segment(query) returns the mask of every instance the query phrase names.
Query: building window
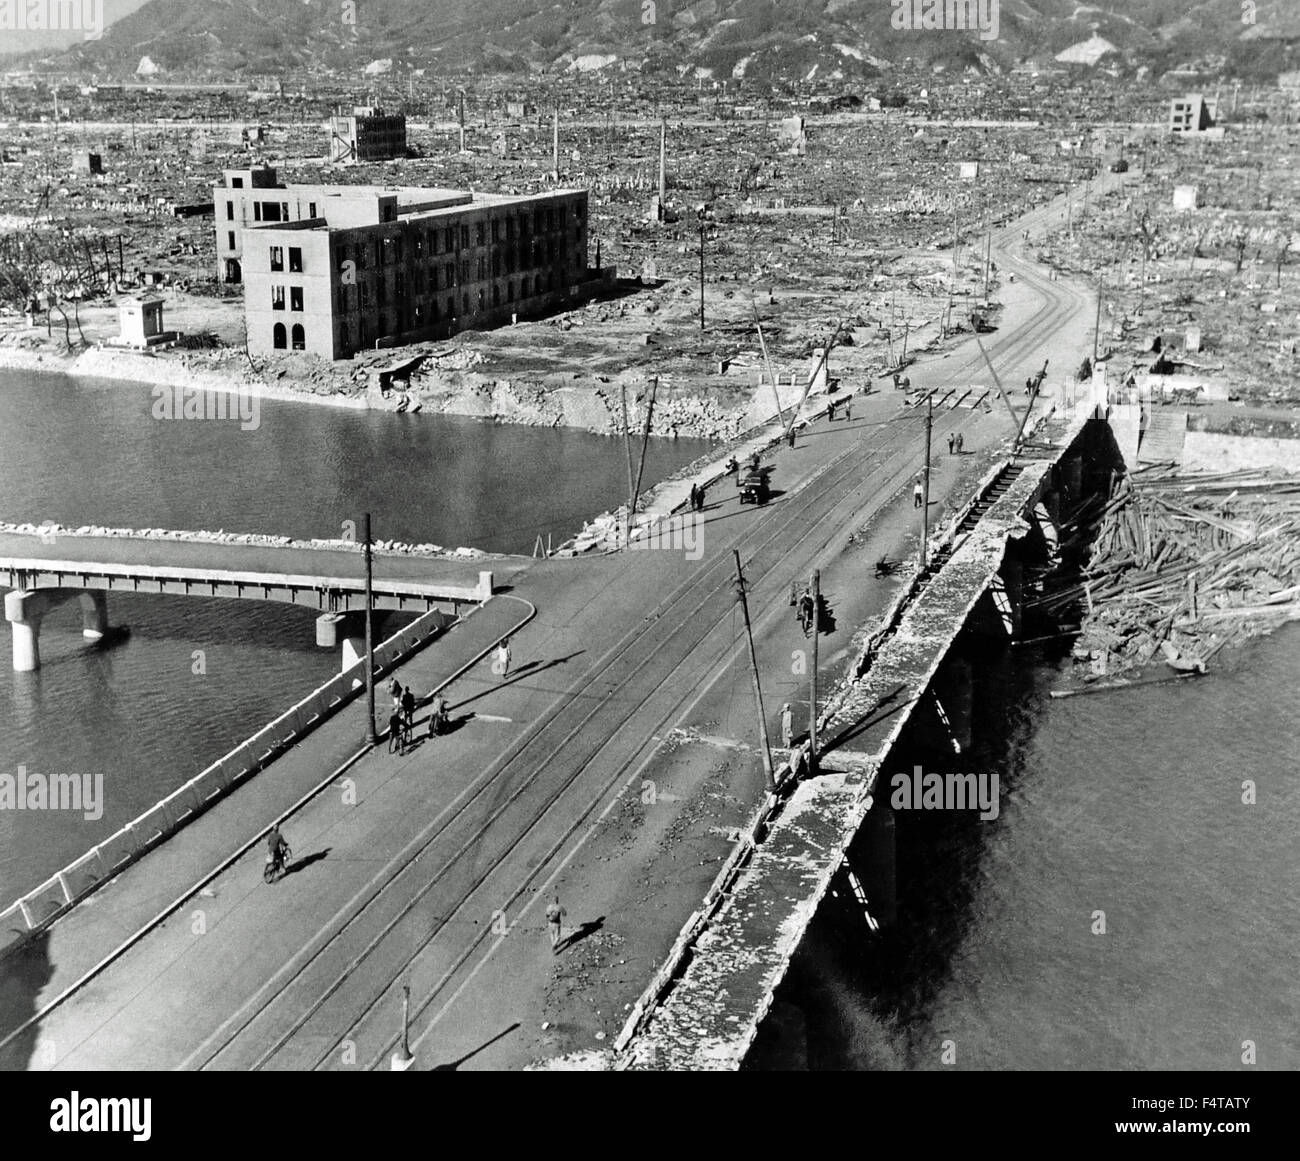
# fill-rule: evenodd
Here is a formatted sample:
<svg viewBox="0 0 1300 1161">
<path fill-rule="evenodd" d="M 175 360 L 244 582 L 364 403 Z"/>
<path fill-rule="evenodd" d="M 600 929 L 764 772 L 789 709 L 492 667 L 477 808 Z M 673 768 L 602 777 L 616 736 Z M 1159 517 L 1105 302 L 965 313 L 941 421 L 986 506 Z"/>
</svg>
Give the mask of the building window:
<svg viewBox="0 0 1300 1161">
<path fill-rule="evenodd" d="M 453 286 L 455 281 L 455 267 L 454 263 L 447 263 L 445 267 L 445 280 L 447 287 Z"/>
<path fill-rule="evenodd" d="M 506 237 L 507 241 L 513 241 L 515 234 L 515 221 L 513 217 L 508 217 L 506 220 Z"/>
<path fill-rule="evenodd" d="M 515 299 L 515 288 L 513 280 L 509 280 L 507 283 L 507 301 L 512 303 Z"/>
<path fill-rule="evenodd" d="M 286 336 L 286 329 L 283 323 L 277 322 L 273 328 L 273 347 L 276 349 L 286 349 L 287 345 Z"/>
<path fill-rule="evenodd" d="M 270 271 L 277 272 L 283 271 L 284 267 L 283 248 L 279 246 L 272 246 L 270 249 Z"/>
<path fill-rule="evenodd" d="M 301 273 L 303 269 L 302 254 L 301 248 L 289 247 L 289 272 Z"/>
<path fill-rule="evenodd" d="M 484 310 L 486 305 L 486 299 L 484 290 L 480 289 L 478 292 L 478 309 L 480 312 Z"/>
<path fill-rule="evenodd" d="M 226 206 L 226 214 L 227 220 L 234 220 L 234 205 L 233 201 L 227 201 Z"/>
<path fill-rule="evenodd" d="M 497 307 L 501 305 L 501 295 L 499 286 L 494 284 L 492 293 L 493 301 L 493 306 Z"/>
<path fill-rule="evenodd" d="M 272 310 L 283 310 L 285 306 L 284 286 L 273 285 L 271 288 L 272 306 Z"/>
<path fill-rule="evenodd" d="M 468 258 L 463 258 L 461 262 L 461 279 L 462 283 L 468 282 L 470 279 L 470 268 Z"/>
<path fill-rule="evenodd" d="M 233 177 L 231 180 L 231 188 L 242 189 L 243 187 L 243 179 L 240 177 Z"/>
<path fill-rule="evenodd" d="M 495 243 L 500 241 L 500 221 L 495 218 L 492 222 L 492 241 Z"/>
<path fill-rule="evenodd" d="M 376 284 L 377 303 L 382 306 L 386 305 L 387 295 L 387 286 L 386 281 L 381 274 Z"/>
<path fill-rule="evenodd" d="M 468 225 L 463 225 L 461 228 L 461 248 L 468 248 L 470 244 L 469 239 L 469 230 Z"/>
<path fill-rule="evenodd" d="M 305 350 L 305 331 L 302 324 L 294 324 L 292 328 L 292 348 L 295 350 Z"/>
<path fill-rule="evenodd" d="M 492 274 L 494 278 L 499 276 L 501 272 L 501 257 L 499 253 L 494 253 L 492 256 Z"/>
<path fill-rule="evenodd" d="M 290 287 L 290 310 L 297 312 L 303 312 L 303 287 Z"/>
<path fill-rule="evenodd" d="M 436 292 L 439 288 L 439 272 L 437 266 L 430 267 L 430 274 L 429 289 Z"/>
<path fill-rule="evenodd" d="M 479 247 L 485 244 L 485 227 L 483 221 L 476 224 L 476 243 Z"/>
<path fill-rule="evenodd" d="M 229 231 L 227 236 L 228 240 L 228 249 L 232 251 L 236 249 L 235 232 Z"/>
<path fill-rule="evenodd" d="M 254 218 L 256 222 L 262 222 L 262 206 L 260 202 L 254 202 Z"/>
<path fill-rule="evenodd" d="M 477 277 L 481 282 L 486 276 L 486 258 L 480 255 L 477 260 Z"/>
<path fill-rule="evenodd" d="M 450 254 L 455 247 L 454 238 L 454 227 L 447 227 L 445 231 L 445 251 Z"/>
<path fill-rule="evenodd" d="M 317 218 L 317 204 L 314 202 L 309 202 L 309 212 L 308 216 L 311 220 Z"/>
</svg>

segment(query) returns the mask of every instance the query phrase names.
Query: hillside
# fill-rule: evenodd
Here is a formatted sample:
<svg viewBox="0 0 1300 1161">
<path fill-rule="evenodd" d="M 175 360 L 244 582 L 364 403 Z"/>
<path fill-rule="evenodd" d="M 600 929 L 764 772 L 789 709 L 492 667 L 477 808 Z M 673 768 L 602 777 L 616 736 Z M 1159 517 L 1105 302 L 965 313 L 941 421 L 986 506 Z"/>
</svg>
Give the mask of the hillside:
<svg viewBox="0 0 1300 1161">
<path fill-rule="evenodd" d="M 1083 6 L 1071 0 L 999 0 L 997 39 L 983 40 L 977 33 L 894 28 L 889 0 L 503 0 L 155 0 L 111 25 L 103 37 L 46 58 L 52 67 L 105 76 L 129 76 L 146 55 L 168 76 L 186 78 L 340 70 L 360 76 L 373 61 L 391 61 L 395 75 L 424 68 L 438 73 L 556 71 L 625 63 L 650 72 L 701 69 L 714 78 L 869 78 L 907 58 L 927 65 L 997 71 L 1024 60 L 1047 61 L 1097 35 L 1116 47 L 1091 66 L 1132 70 L 1145 63 L 1158 72 L 1192 64 L 1250 79 L 1264 79 L 1300 66 L 1300 14 L 1294 0 L 1260 0 L 1252 13 L 1235 0 L 1135 0 Z"/>
</svg>

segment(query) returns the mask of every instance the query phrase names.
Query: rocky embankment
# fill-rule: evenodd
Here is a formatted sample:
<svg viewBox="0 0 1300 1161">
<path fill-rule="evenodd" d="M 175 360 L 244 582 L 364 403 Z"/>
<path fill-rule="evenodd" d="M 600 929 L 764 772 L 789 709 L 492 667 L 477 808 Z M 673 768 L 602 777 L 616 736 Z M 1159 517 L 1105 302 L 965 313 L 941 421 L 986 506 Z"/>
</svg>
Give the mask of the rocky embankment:
<svg viewBox="0 0 1300 1161">
<path fill-rule="evenodd" d="M 0 533 L 31 536 L 47 544 L 59 538 L 120 538 L 211 543 L 328 551 L 362 551 L 362 544 L 349 539 L 320 539 L 300 540 L 284 536 L 218 531 L 185 531 L 161 529 L 135 529 L 88 525 L 71 528 L 51 521 L 40 524 L 0 522 Z M 454 560 L 485 559 L 492 555 L 478 549 L 464 547 L 449 549 L 433 544 L 410 544 L 405 542 L 376 540 L 371 548 L 376 555 L 417 556 Z"/>
</svg>

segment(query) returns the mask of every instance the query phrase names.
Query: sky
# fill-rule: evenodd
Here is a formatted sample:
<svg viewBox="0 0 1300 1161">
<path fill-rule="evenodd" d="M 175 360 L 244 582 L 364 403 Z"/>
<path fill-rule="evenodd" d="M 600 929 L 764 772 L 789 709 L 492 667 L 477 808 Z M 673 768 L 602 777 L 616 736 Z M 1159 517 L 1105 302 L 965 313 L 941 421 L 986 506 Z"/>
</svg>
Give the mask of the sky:
<svg viewBox="0 0 1300 1161">
<path fill-rule="evenodd" d="M 38 6 L 46 15 L 43 22 L 47 25 L 58 23 L 57 11 L 68 7 L 57 0 L 0 0 L 0 56 L 49 48 L 63 48 L 83 38 L 84 33 L 80 30 L 60 31 L 53 30 L 37 31 L 28 27 L 28 9 Z M 93 26 L 97 14 L 102 15 L 103 28 L 141 7 L 149 0 L 70 0 L 74 9 L 85 14 L 82 18 L 82 27 Z"/>
</svg>

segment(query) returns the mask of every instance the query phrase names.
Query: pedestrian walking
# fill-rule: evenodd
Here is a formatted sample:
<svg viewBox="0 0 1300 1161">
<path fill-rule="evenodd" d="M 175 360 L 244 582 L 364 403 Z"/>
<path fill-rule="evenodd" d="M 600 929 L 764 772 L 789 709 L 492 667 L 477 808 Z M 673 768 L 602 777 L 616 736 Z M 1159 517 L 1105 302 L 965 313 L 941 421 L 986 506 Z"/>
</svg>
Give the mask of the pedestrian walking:
<svg viewBox="0 0 1300 1161">
<path fill-rule="evenodd" d="M 919 479 L 915 484 L 914 489 L 914 508 L 919 508 L 923 506 L 924 494 L 924 488 L 922 483 Z"/>
<path fill-rule="evenodd" d="M 429 720 L 429 737 L 440 735 L 444 730 L 446 722 L 446 701 L 440 693 L 434 696 L 431 705 L 431 712 Z"/>
<path fill-rule="evenodd" d="M 511 659 L 511 652 L 508 638 L 502 641 L 497 648 L 495 662 L 493 668 L 499 677 L 504 678 L 508 675 Z"/>
<path fill-rule="evenodd" d="M 964 433 L 957 433 L 956 438 L 956 451 L 958 455 L 963 454 L 964 446 Z"/>
<path fill-rule="evenodd" d="M 791 707 L 789 703 L 785 703 L 782 707 L 780 723 L 782 746 L 787 750 L 791 748 L 793 737 L 793 720 Z"/>
<path fill-rule="evenodd" d="M 552 902 L 547 905 L 545 914 L 548 926 L 553 954 L 558 954 L 562 940 L 563 920 L 567 912 L 561 905 L 558 894 L 556 894 Z"/>
<path fill-rule="evenodd" d="M 954 454 L 956 443 L 956 439 L 953 433 L 950 433 L 948 437 L 948 447 L 950 456 Z"/>
<path fill-rule="evenodd" d="M 416 706 L 416 699 L 412 689 L 408 686 L 402 694 L 400 701 L 400 708 L 405 729 L 409 731 L 413 724 L 413 718 Z"/>
<path fill-rule="evenodd" d="M 698 511 L 698 489 L 696 484 L 692 482 L 690 490 L 689 500 L 689 504 L 691 511 Z"/>
<path fill-rule="evenodd" d="M 703 512 L 705 505 L 706 489 L 702 485 L 697 488 L 696 503 L 696 512 Z"/>
<path fill-rule="evenodd" d="M 403 748 L 403 725 L 401 712 L 399 708 L 395 708 L 389 718 L 389 753 L 401 753 Z"/>
<path fill-rule="evenodd" d="M 795 440 L 796 438 L 794 428 L 791 427 L 787 436 L 789 448 L 793 449 L 795 446 Z"/>
<path fill-rule="evenodd" d="M 828 422 L 834 422 L 835 420 L 836 402 L 832 399 L 828 405 Z"/>
<path fill-rule="evenodd" d="M 847 400 L 844 405 L 844 418 L 845 422 L 849 422 L 851 419 L 851 405 Z"/>
</svg>

